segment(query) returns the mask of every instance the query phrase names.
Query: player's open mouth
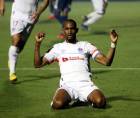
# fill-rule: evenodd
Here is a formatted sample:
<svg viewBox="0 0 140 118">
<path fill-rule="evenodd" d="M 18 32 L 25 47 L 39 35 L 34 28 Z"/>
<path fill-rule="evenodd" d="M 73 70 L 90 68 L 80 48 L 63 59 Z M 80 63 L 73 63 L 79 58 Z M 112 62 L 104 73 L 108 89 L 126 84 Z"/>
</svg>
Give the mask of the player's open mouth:
<svg viewBox="0 0 140 118">
<path fill-rule="evenodd" d="M 72 35 L 68 35 L 69 38 L 72 38 Z"/>
</svg>

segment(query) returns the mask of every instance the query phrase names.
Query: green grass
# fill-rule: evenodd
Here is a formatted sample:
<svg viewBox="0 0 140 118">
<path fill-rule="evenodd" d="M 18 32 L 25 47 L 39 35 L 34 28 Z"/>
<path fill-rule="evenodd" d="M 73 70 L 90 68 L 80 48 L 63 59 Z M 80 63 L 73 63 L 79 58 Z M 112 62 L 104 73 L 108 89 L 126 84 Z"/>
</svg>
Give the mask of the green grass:
<svg viewBox="0 0 140 118">
<path fill-rule="evenodd" d="M 57 21 L 47 21 L 48 14 L 47 9 L 42 15 L 39 22 L 36 25 L 26 45 L 24 50 L 19 57 L 19 61 L 17 65 L 17 74 L 19 78 L 19 83 L 15 85 L 11 85 L 8 81 L 7 54 L 10 43 L 9 23 L 11 3 L 6 3 L 6 12 L 4 17 L 0 17 L 0 82 L 0 118 L 67 118 L 133 118 L 140 118 L 140 80 L 140 45 L 140 16 L 138 11 L 140 11 L 140 2 L 110 2 L 106 13 L 104 17 L 98 22 L 90 27 L 92 31 L 88 32 L 85 32 L 79 29 L 78 38 L 80 40 L 86 40 L 94 44 L 98 47 L 105 53 L 107 52 L 109 46 L 110 46 L 108 33 L 113 27 L 117 30 L 119 34 L 119 39 L 116 53 L 112 68 L 108 68 L 91 61 L 91 66 L 94 74 L 93 79 L 98 87 L 102 90 L 107 98 L 108 103 L 106 109 L 96 109 L 89 106 L 74 107 L 69 109 L 54 111 L 50 108 L 50 103 L 52 99 L 54 93 L 58 85 L 60 75 L 57 63 L 47 66 L 42 69 L 34 69 L 33 64 L 34 41 L 34 37 L 37 32 L 42 31 L 46 32 L 46 40 L 42 43 L 41 52 L 43 53 L 56 42 L 61 42 L 56 37 L 60 30 L 60 26 Z M 92 7 L 89 2 L 74 2 L 72 6 L 72 10 L 70 13 L 70 18 L 74 18 L 77 22 L 79 27 L 82 20 L 81 17 L 91 11 Z"/>
</svg>

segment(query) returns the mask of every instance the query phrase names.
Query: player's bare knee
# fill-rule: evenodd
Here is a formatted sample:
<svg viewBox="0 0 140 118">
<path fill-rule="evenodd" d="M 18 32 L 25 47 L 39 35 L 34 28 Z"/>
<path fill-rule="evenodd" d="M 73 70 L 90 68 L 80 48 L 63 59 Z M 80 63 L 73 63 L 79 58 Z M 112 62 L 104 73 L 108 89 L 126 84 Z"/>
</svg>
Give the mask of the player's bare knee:
<svg viewBox="0 0 140 118">
<path fill-rule="evenodd" d="M 93 107 L 100 108 L 105 108 L 106 104 L 106 99 L 104 98 L 97 98 L 93 103 Z"/>
<path fill-rule="evenodd" d="M 64 107 L 64 103 L 62 101 L 58 100 L 54 100 L 52 104 L 52 108 L 55 109 L 62 109 Z"/>
<path fill-rule="evenodd" d="M 106 99 L 102 92 L 99 90 L 95 90 L 88 96 L 88 100 L 92 103 L 93 107 L 100 108 L 105 108 L 106 104 Z"/>
</svg>

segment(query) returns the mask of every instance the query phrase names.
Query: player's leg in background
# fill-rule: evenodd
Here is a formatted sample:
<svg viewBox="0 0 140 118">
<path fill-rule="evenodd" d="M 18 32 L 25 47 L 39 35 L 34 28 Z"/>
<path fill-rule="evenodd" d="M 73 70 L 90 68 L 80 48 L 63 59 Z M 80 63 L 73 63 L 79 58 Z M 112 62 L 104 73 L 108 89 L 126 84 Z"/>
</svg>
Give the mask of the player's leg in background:
<svg viewBox="0 0 140 118">
<path fill-rule="evenodd" d="M 57 20 L 58 20 L 61 25 L 63 25 L 63 23 L 67 18 L 68 11 L 66 11 L 66 9 L 68 6 L 68 1 L 66 0 L 56 0 L 55 5 L 54 9 L 55 7 L 55 16 Z"/>
<path fill-rule="evenodd" d="M 68 5 L 67 4 L 61 13 L 62 14 L 61 17 L 61 30 L 63 29 L 63 25 L 64 21 L 68 19 L 68 15 L 70 11 L 70 9 Z M 59 32 L 61 33 L 56 37 L 59 39 L 64 39 L 65 37 L 63 31 Z"/>
<path fill-rule="evenodd" d="M 57 0 L 59 1 L 56 0 L 55 9 L 55 16 L 59 23 L 60 23 L 61 27 L 62 30 L 64 21 L 68 19 L 68 14 L 70 11 L 70 5 L 68 4 L 72 3 L 68 0 Z M 62 39 L 64 39 L 64 35 L 62 31 L 61 32 L 57 37 L 57 38 Z"/>
<path fill-rule="evenodd" d="M 50 15 L 48 17 L 49 20 L 51 20 L 55 19 L 54 10 L 54 6 L 55 0 L 50 0 L 49 5 Z"/>
<path fill-rule="evenodd" d="M 16 71 L 16 66 L 18 58 L 19 53 L 22 51 L 31 32 L 33 27 L 33 25 L 29 24 L 26 22 L 20 21 L 22 20 L 17 20 L 11 19 L 11 31 L 12 43 L 9 49 L 9 53 L 8 54 L 9 58 L 8 60 L 9 72 L 10 70 L 9 74 L 9 78 L 11 82 L 15 82 L 17 80 Z"/>
<path fill-rule="evenodd" d="M 106 1 L 104 0 L 92 0 L 92 4 L 95 10 L 87 15 L 85 16 L 84 17 L 82 25 L 81 24 L 82 29 L 87 30 L 88 30 L 88 26 L 94 23 L 100 19 L 102 18 L 105 13 L 105 12 L 107 5 L 107 0 Z"/>
</svg>

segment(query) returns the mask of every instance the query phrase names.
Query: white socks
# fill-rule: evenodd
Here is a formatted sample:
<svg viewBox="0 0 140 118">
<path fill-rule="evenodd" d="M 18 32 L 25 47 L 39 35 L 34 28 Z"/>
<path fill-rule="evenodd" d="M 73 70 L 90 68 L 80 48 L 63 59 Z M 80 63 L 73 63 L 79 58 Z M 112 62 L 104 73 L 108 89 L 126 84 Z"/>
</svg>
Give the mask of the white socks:
<svg viewBox="0 0 140 118">
<path fill-rule="evenodd" d="M 83 23 L 83 24 L 87 26 L 94 23 L 102 17 L 103 15 L 97 13 L 97 12 L 93 12 L 91 13 L 87 16 L 88 20 Z"/>
<path fill-rule="evenodd" d="M 17 54 L 18 50 L 19 49 L 15 46 L 10 46 L 9 51 L 9 57 L 8 64 L 10 72 L 10 76 L 12 73 L 15 73 L 16 65 L 17 60 L 18 56 L 18 52 Z"/>
</svg>

